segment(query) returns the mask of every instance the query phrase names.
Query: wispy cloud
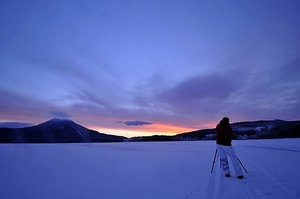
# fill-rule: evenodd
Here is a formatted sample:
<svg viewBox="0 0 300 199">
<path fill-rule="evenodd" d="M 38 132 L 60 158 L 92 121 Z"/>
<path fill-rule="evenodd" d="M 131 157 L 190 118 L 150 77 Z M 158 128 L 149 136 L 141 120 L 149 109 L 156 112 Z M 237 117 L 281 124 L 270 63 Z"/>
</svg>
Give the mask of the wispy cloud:
<svg viewBox="0 0 300 199">
<path fill-rule="evenodd" d="M 150 125 L 153 123 L 141 121 L 135 120 L 137 121 L 118 121 L 115 123 L 122 123 L 128 126 L 141 126 L 146 125 Z"/>
<path fill-rule="evenodd" d="M 51 116 L 55 117 L 64 118 L 71 118 L 72 116 L 72 115 L 66 112 L 60 111 L 51 111 L 49 112 Z"/>
</svg>

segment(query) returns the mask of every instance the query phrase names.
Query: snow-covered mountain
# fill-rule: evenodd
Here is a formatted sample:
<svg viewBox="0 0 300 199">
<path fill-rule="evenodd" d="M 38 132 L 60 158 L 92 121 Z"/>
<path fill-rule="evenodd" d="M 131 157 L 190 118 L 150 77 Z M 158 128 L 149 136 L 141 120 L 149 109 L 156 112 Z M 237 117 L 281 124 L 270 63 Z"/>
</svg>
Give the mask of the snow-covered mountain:
<svg viewBox="0 0 300 199">
<path fill-rule="evenodd" d="M 0 142 L 5 143 L 55 143 L 78 142 L 111 142 L 122 141 L 126 137 L 103 134 L 93 130 L 88 129 L 76 123 L 71 120 L 67 119 L 54 118 L 48 121 L 35 126 L 22 128 L 0 128 Z"/>
</svg>

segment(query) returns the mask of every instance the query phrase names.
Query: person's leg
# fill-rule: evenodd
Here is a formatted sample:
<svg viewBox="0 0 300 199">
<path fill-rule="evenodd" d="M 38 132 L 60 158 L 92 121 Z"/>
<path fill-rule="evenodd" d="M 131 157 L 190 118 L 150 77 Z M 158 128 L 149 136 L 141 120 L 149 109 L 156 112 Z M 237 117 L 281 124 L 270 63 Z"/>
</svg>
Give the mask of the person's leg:
<svg viewBox="0 0 300 199">
<path fill-rule="evenodd" d="M 225 152 L 230 158 L 234 168 L 235 172 L 237 176 L 243 176 L 242 168 L 241 167 L 239 163 L 236 155 L 234 150 L 232 146 L 225 146 L 227 147 L 223 147 L 223 149 Z"/>
<path fill-rule="evenodd" d="M 219 154 L 221 162 L 221 165 L 226 176 L 230 174 L 229 166 L 226 153 L 224 149 L 223 150 L 223 146 L 219 145 L 217 145 L 218 154 Z"/>
</svg>

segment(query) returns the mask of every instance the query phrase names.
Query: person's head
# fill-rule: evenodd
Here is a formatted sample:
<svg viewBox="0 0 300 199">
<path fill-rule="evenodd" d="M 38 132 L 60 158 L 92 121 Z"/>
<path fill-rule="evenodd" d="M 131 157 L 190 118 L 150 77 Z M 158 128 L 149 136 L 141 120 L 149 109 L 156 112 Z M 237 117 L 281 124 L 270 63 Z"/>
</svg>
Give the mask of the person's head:
<svg viewBox="0 0 300 199">
<path fill-rule="evenodd" d="M 225 124 L 229 124 L 229 118 L 227 117 L 223 117 L 221 121 L 221 123 Z"/>
</svg>

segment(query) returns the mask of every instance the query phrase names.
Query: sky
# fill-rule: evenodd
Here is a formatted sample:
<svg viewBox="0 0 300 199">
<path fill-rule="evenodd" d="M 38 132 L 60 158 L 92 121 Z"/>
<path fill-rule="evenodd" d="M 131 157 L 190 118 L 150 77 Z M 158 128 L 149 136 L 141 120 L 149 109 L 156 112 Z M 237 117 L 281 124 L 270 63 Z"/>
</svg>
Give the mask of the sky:
<svg viewBox="0 0 300 199">
<path fill-rule="evenodd" d="M 229 117 L 231 122 L 280 119 L 287 120 L 300 120 L 300 0 L 255 0 L 251 1 L 227 0 L 223 1 L 207 0 L 114 0 L 110 1 L 92 0 L 65 0 L 41 1 L 1 0 L 0 7 L 0 122 L 20 122 L 38 124 L 56 117 L 70 119 L 77 123 L 100 132 L 129 137 L 159 134 L 168 135 L 215 127 L 222 117 Z"/>
</svg>

